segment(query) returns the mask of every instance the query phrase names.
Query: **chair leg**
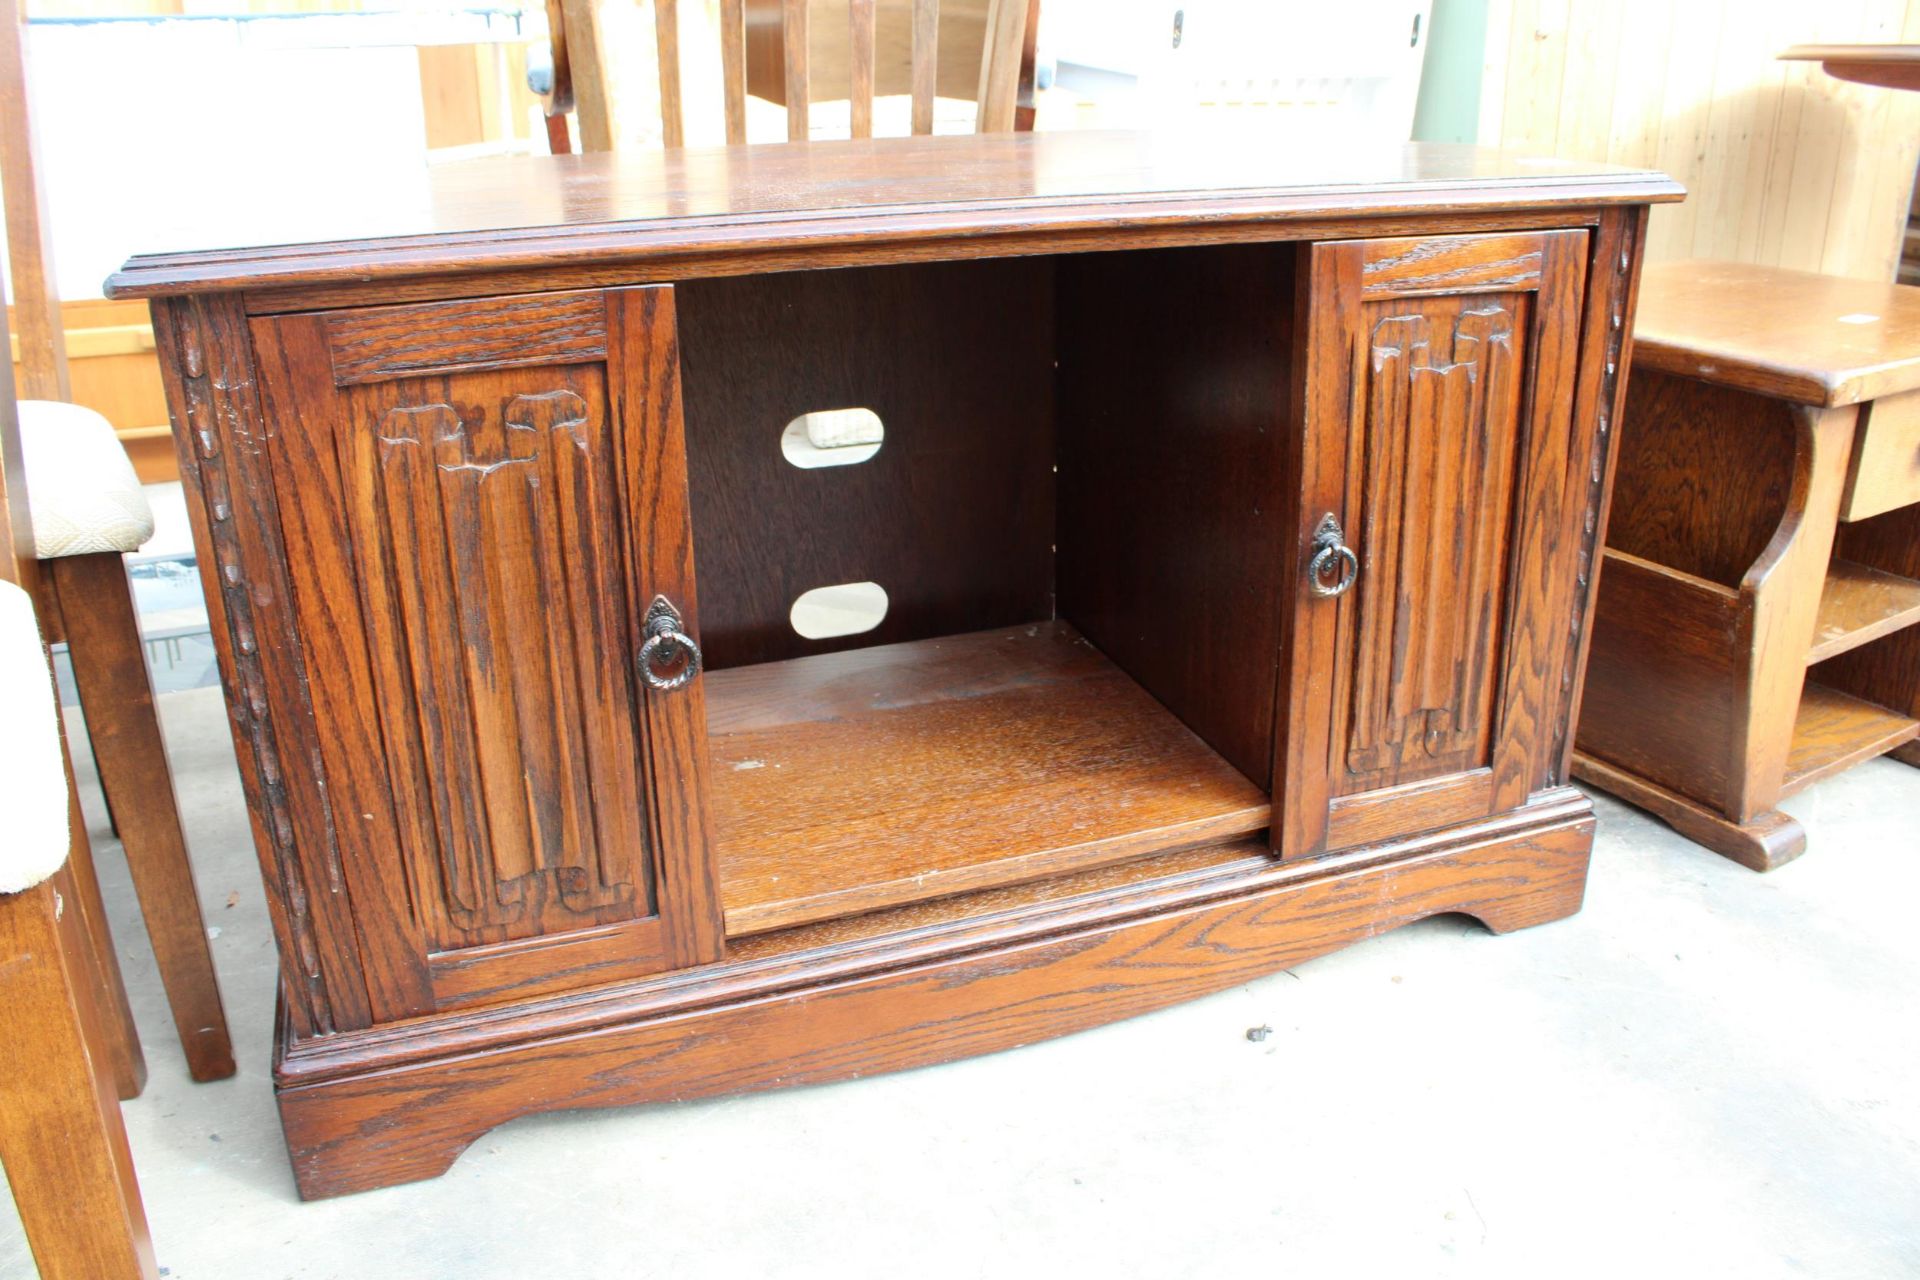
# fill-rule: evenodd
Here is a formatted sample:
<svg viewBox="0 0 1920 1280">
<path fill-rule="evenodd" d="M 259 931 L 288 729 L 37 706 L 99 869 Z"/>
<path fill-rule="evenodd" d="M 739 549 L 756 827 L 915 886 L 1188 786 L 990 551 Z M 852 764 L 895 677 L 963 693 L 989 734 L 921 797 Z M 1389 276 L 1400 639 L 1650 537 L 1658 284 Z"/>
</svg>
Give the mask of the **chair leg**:
<svg viewBox="0 0 1920 1280">
<path fill-rule="evenodd" d="M 74 673 L 104 789 L 111 794 L 121 821 L 122 842 L 192 1077 L 203 1082 L 234 1074 L 231 1046 L 188 856 L 124 563 L 117 553 L 57 558 L 43 563 L 54 583 Z"/>
<path fill-rule="evenodd" d="M 136 1098 L 145 1087 L 147 1068 L 117 958 L 97 880 L 92 851 L 75 784 L 70 742 L 63 721 L 60 736 L 68 792 L 70 845 L 66 867 L 72 881 L 74 904 L 91 944 L 83 957 L 99 1025 L 97 1037 L 91 1039 L 109 1066 L 120 1099 Z M 65 643 L 56 595 L 45 575 L 39 576 L 36 607 L 47 644 Z"/>
<path fill-rule="evenodd" d="M 158 1275 L 119 1106 L 88 1050 L 84 1009 L 90 994 L 82 956 L 92 944 L 72 906 L 71 880 L 64 870 L 55 879 L 18 894 L 0 896 L 0 1006 L 6 1009 L 8 1024 L 0 1049 L 0 1155 L 42 1280 L 116 1280 Z"/>
<path fill-rule="evenodd" d="M 90 980 L 100 1025 L 96 1044 L 109 1069 L 121 1100 L 137 1097 L 145 1085 L 147 1070 L 106 917 L 94 867 L 92 853 L 76 791 L 69 752 L 66 759 L 70 809 L 70 845 L 67 866 L 72 882 L 73 904 L 89 942 L 83 957 L 85 971 Z M 69 751 L 63 731 L 62 752 Z"/>
</svg>

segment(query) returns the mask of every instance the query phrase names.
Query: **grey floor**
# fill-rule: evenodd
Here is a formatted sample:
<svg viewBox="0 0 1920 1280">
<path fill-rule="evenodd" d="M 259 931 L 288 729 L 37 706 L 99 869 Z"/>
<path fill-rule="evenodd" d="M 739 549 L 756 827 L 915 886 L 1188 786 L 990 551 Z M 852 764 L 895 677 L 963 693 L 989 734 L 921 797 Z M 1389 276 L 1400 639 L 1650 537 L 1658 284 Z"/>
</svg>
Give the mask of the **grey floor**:
<svg viewBox="0 0 1920 1280">
<path fill-rule="evenodd" d="M 295 1200 L 266 1077 L 274 957 L 217 690 L 161 698 L 241 1070 L 233 1081 L 195 1086 L 185 1076 L 118 850 L 99 825 L 97 792 L 83 780 L 152 1081 L 125 1112 L 160 1260 L 172 1278 L 377 1277 L 1111 1276 L 1916 1277 L 1920 1268 L 1920 770 L 1877 760 L 1789 802 L 1813 839 L 1808 857 L 1764 878 L 1695 848 L 1650 820 L 1605 799 L 1587 909 L 1574 919 L 1499 939 L 1460 919 L 1435 919 L 1193 1004 L 1012 1053 L 871 1080 L 719 1101 L 523 1119 L 484 1138 L 441 1180 L 322 1203 Z M 11 1207 L 0 1221 L 0 1276 L 34 1274 Z"/>
</svg>

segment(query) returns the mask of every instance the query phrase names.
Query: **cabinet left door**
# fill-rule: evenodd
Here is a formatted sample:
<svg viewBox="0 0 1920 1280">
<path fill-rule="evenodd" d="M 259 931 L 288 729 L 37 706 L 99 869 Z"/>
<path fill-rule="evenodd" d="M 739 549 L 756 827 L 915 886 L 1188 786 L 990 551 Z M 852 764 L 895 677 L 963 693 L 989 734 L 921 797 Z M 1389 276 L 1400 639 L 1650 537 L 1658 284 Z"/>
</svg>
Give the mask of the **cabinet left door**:
<svg viewBox="0 0 1920 1280">
<path fill-rule="evenodd" d="M 347 881 L 374 1021 L 603 983 L 719 958 L 723 932 L 708 844 L 706 755 L 673 294 L 666 285 L 259 317 L 251 325 L 272 474 L 322 773 L 342 862 L 376 869 Z M 652 623 L 666 615 L 676 634 L 640 655 Z"/>
</svg>

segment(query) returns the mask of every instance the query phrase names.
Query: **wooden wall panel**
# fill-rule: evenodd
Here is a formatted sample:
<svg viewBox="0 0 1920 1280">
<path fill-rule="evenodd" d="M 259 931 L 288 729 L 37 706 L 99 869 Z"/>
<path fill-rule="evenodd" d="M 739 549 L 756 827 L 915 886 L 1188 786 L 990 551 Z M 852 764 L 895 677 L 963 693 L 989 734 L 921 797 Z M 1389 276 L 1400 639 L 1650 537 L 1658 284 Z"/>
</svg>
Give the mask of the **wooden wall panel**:
<svg viewBox="0 0 1920 1280">
<path fill-rule="evenodd" d="M 1653 210 L 1647 249 L 1651 260 L 1713 257 L 1877 279 L 1894 277 L 1920 153 L 1920 95 L 1835 81 L 1813 63 L 1780 63 L 1777 55 L 1797 43 L 1920 42 L 1920 0 L 1611 0 L 1490 0 L 1481 90 L 1479 141 L 1487 145 L 1661 169 L 1689 187 L 1688 201 Z"/>
</svg>

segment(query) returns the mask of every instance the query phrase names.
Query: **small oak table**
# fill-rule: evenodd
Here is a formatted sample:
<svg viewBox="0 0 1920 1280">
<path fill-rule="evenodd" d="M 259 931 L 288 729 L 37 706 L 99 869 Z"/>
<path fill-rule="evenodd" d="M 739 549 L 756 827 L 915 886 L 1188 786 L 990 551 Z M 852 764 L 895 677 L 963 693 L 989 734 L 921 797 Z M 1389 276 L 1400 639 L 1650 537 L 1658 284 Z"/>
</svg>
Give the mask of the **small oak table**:
<svg viewBox="0 0 1920 1280">
<path fill-rule="evenodd" d="M 1805 851 L 1804 829 L 1775 807 L 1782 797 L 1883 752 L 1920 766 L 1920 761 L 1920 532 L 1920 289 L 1741 264 L 1693 262 L 1646 269 L 1574 774 L 1655 814 L 1690 838 L 1756 870 L 1769 870 Z"/>
</svg>

